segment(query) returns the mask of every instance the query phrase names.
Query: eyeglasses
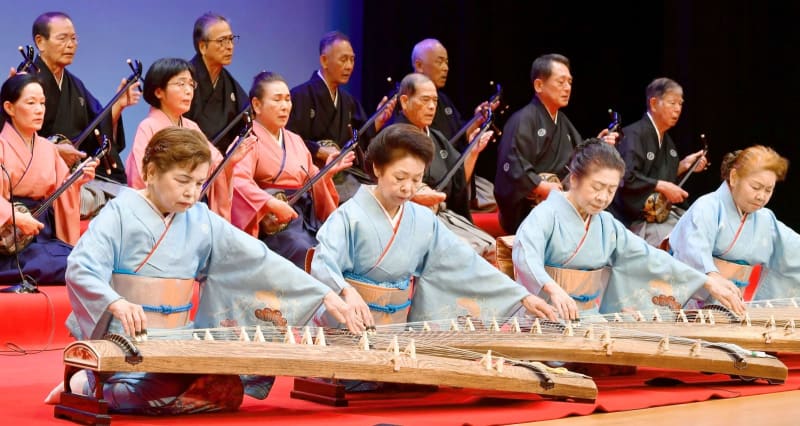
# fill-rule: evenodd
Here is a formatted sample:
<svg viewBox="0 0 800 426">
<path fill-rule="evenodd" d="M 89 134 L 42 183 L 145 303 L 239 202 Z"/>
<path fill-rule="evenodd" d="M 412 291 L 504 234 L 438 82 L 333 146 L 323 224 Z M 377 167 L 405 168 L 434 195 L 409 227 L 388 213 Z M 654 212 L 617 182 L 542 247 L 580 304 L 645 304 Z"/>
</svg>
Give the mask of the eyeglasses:
<svg viewBox="0 0 800 426">
<path fill-rule="evenodd" d="M 232 45 L 237 44 L 241 36 L 237 35 L 231 35 L 229 36 L 219 37 L 219 38 L 211 40 L 210 39 L 206 39 L 207 42 L 215 42 L 219 44 L 220 45 L 226 45 L 230 44 Z"/>
<path fill-rule="evenodd" d="M 169 82 L 168 85 L 172 85 L 176 86 L 181 89 L 190 88 L 193 90 L 196 90 L 198 86 L 197 82 L 193 80 L 182 80 L 184 79 L 172 82 Z"/>
<path fill-rule="evenodd" d="M 65 45 L 66 44 L 70 41 L 71 41 L 75 44 L 79 43 L 78 42 L 78 36 L 75 34 L 59 34 L 59 35 L 52 37 L 52 40 L 59 44 Z"/>
</svg>

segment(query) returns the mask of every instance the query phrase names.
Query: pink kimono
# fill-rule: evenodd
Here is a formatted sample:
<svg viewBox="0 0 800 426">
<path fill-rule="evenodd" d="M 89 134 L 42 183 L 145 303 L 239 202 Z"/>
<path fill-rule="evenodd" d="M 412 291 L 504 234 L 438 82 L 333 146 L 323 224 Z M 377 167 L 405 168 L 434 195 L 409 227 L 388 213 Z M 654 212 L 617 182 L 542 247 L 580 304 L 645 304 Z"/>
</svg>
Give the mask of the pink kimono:
<svg viewBox="0 0 800 426">
<path fill-rule="evenodd" d="M 136 189 L 142 189 L 145 185 L 142 178 L 141 164 L 147 145 L 154 134 L 163 129 L 173 125 L 168 116 L 158 108 L 152 107 L 147 116 L 138 126 L 131 151 L 126 161 L 127 182 L 130 187 Z M 231 182 L 233 173 L 230 168 L 225 170 L 215 179 L 208 193 L 208 200 L 210 209 L 230 222 L 231 219 L 231 201 L 232 191 Z M 212 170 L 222 161 L 223 157 L 219 150 L 209 142 L 212 158 Z M 181 121 L 181 127 L 200 131 L 198 124 L 182 116 Z"/>
<path fill-rule="evenodd" d="M 10 123 L 5 123 L 0 136 L 0 161 L 8 174 L 0 171 L 0 190 L 2 194 L 0 201 L 0 224 L 4 225 L 11 222 L 12 204 L 9 200 L 12 191 L 15 199 L 25 203 L 32 212 L 37 207 L 57 189 L 70 174 L 69 169 L 60 156 L 54 145 L 45 138 L 35 136 L 32 150 Z M 74 184 L 55 201 L 49 212 L 38 218 L 45 226 L 31 244 L 19 252 L 20 264 L 24 273 L 30 275 L 41 284 L 63 283 L 67 256 L 80 235 L 80 185 Z M 0 282 L 17 282 L 19 274 L 14 256 L 0 256 Z M 9 188 L 9 175 L 12 183 Z"/>
<path fill-rule="evenodd" d="M 265 189 L 284 189 L 289 196 L 320 170 L 313 164 L 313 159 L 301 137 L 292 132 L 282 128 L 283 146 L 280 146 L 273 136 L 260 123 L 254 122 L 253 131 L 258 140 L 253 153 L 238 163 L 234 169 L 234 183 L 232 223 L 253 236 L 259 237 L 259 222 L 269 213 L 266 204 L 273 197 Z M 315 234 L 318 228 L 338 206 L 339 198 L 331 177 L 326 177 L 319 180 L 308 194 L 294 206 L 299 215 L 286 230 L 272 236 L 265 236 L 261 239 L 273 250 L 283 255 L 302 267 L 307 249 L 316 244 Z"/>
</svg>

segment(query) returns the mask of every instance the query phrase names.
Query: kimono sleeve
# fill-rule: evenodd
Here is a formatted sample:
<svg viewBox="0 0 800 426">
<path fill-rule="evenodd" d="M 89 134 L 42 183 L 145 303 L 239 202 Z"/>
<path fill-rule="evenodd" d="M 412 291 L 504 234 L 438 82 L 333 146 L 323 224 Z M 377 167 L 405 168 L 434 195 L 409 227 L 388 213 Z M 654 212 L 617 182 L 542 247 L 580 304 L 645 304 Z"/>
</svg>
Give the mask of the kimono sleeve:
<svg viewBox="0 0 800 426">
<path fill-rule="evenodd" d="M 343 278 L 343 271 L 353 271 L 355 253 L 352 242 L 353 238 L 351 224 L 343 208 L 339 208 L 331 214 L 319 230 L 317 234 L 318 243 L 311 264 L 311 275 L 323 282 L 337 293 L 350 286 Z"/>
<path fill-rule="evenodd" d="M 331 289 L 304 272 L 286 259 L 270 250 L 264 243 L 238 229 L 215 214 L 206 210 L 213 246 L 204 267 L 198 273 L 198 280 L 201 284 L 201 294 L 195 322 L 198 327 L 215 327 L 227 324 L 243 326 L 262 324 L 264 320 L 259 313 L 266 308 L 280 311 L 287 324 L 299 326 L 306 324 L 321 304 L 324 297 Z"/>
<path fill-rule="evenodd" d="M 433 231 L 431 240 L 419 268 L 418 280 L 415 285 L 409 320 L 414 321 L 451 318 L 458 315 L 469 314 L 477 318 L 502 318 L 510 316 L 521 306 L 521 301 L 530 294 L 526 289 L 509 278 L 481 257 L 467 244 L 462 241 L 437 220 L 433 220 Z"/>
<path fill-rule="evenodd" d="M 65 279 L 68 296 L 73 312 L 67 322 L 71 332 L 79 339 L 88 339 L 102 336 L 106 330 L 112 315 L 107 311 L 108 306 L 122 297 L 110 285 L 112 275 L 117 259 L 120 254 L 120 245 L 124 241 L 122 233 L 122 217 L 119 207 L 116 203 L 108 203 L 90 223 L 88 229 L 80 238 L 68 257 Z"/>
<path fill-rule="evenodd" d="M 673 255 L 676 259 L 703 273 L 719 272 L 713 260 L 713 252 L 719 231 L 718 226 L 721 212 L 719 211 L 718 204 L 714 203 L 712 199 L 706 196 L 697 200 L 680 219 L 669 236 L 669 241 Z"/>
<path fill-rule="evenodd" d="M 776 219 L 770 211 L 770 217 L 773 222 L 773 252 L 762 274 L 763 278 L 756 295 L 757 300 L 794 297 L 800 296 L 800 258 L 794 255 L 800 251 L 800 236 L 795 231 Z"/>
<path fill-rule="evenodd" d="M 538 294 L 544 285 L 555 281 L 544 269 L 546 261 L 546 250 L 553 233 L 555 221 L 555 216 L 549 206 L 543 204 L 533 209 L 529 215 L 521 225 L 516 233 L 512 255 L 517 282 L 534 294 Z"/>
<path fill-rule="evenodd" d="M 672 296 L 683 306 L 697 290 L 702 288 L 707 279 L 706 275 L 677 260 L 664 251 L 651 246 L 627 229 L 607 213 L 603 219 L 604 235 L 611 240 L 605 242 L 611 245 L 610 265 L 612 269 L 610 280 L 600 308 L 601 313 L 619 312 L 627 308 L 642 310 L 652 306 L 652 298 L 659 295 Z"/>
<path fill-rule="evenodd" d="M 323 223 L 337 207 L 339 203 L 339 195 L 337 191 L 331 174 L 322 178 L 313 185 L 312 190 L 312 195 L 315 213 L 316 217 Z M 313 162 L 313 159 L 310 153 L 306 153 L 306 169 L 310 171 L 311 176 L 317 175 L 320 171 Z"/>
<path fill-rule="evenodd" d="M 272 197 L 268 192 L 260 188 L 254 179 L 257 161 L 258 147 L 256 147 L 255 152 L 243 158 L 234 166 L 233 175 L 233 194 L 231 210 L 231 222 L 236 226 L 254 237 L 258 236 L 259 222 L 267 213 L 266 205 Z"/>
<path fill-rule="evenodd" d="M 145 119 L 137 128 L 136 134 L 134 138 L 134 142 L 126 162 L 127 185 L 135 189 L 140 189 L 144 188 L 144 184 L 142 170 L 142 162 L 146 148 L 151 138 L 156 132 L 154 128 L 150 125 L 149 120 Z"/>
</svg>

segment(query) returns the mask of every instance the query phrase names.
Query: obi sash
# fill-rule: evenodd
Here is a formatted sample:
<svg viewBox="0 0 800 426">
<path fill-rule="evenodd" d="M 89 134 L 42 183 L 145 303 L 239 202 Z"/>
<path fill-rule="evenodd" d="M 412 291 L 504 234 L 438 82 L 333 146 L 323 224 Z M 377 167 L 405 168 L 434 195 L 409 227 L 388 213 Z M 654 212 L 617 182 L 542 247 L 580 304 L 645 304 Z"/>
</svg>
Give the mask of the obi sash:
<svg viewBox="0 0 800 426">
<path fill-rule="evenodd" d="M 720 274 L 727 279 L 731 280 L 737 287 L 744 288 L 748 286 L 751 275 L 753 271 L 753 266 L 745 263 L 739 263 L 731 262 L 714 256 L 713 261 Z"/>
<path fill-rule="evenodd" d="M 193 294 L 194 278 L 187 279 L 150 277 L 130 274 L 114 273 L 111 280 L 111 286 L 118 294 L 130 302 L 141 305 L 144 309 L 148 324 L 148 328 L 159 328 L 168 329 L 182 327 L 189 323 L 189 312 L 192 307 L 191 299 Z"/>
<path fill-rule="evenodd" d="M 410 296 L 412 287 L 409 280 L 405 286 L 397 287 L 387 287 L 374 283 L 366 282 L 364 277 L 357 277 L 352 274 L 345 274 L 345 280 L 356 289 L 367 304 L 372 312 L 373 317 L 377 325 L 381 325 L 401 323 L 406 323 L 411 302 Z"/>
<path fill-rule="evenodd" d="M 593 270 L 584 270 L 570 269 L 552 266 L 545 266 L 544 269 L 576 302 L 579 311 L 584 311 L 596 308 L 600 306 L 610 278 L 611 269 L 608 266 Z"/>
</svg>

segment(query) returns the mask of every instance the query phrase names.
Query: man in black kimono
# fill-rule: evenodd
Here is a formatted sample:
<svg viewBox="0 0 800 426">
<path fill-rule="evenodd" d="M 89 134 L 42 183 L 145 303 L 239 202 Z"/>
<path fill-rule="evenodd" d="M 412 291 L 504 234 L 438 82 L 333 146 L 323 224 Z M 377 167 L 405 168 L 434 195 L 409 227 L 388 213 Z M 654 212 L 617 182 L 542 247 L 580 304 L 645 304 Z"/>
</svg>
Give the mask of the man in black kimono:
<svg viewBox="0 0 800 426">
<path fill-rule="evenodd" d="M 435 116 L 431 127 L 439 131 L 449 141 L 466 123 L 456 106 L 443 90 L 446 83 L 449 70 L 449 63 L 447 49 L 436 39 L 429 38 L 421 41 L 414 46 L 411 57 L 412 67 L 416 73 L 420 73 L 430 78 L 437 88 L 438 100 Z M 493 184 L 488 180 L 473 174 L 470 192 L 473 198 L 478 198 L 478 204 L 484 208 L 494 206 Z M 466 137 L 482 124 L 483 120 L 478 120 L 465 132 L 465 136 L 456 141 L 454 145 L 459 151 L 463 150 L 469 142 Z M 475 115 L 488 106 L 488 102 L 484 102 L 475 109 Z M 495 103 L 491 106 L 493 110 L 497 107 L 498 103 Z"/>
<path fill-rule="evenodd" d="M 696 159 L 700 158 L 696 171 L 703 171 L 708 164 L 702 150 L 689 155 L 680 160 L 674 143 L 667 131 L 676 125 L 681 113 L 683 101 L 683 89 L 677 82 L 667 78 L 658 78 L 649 84 L 646 90 L 647 113 L 640 120 L 624 128 L 619 150 L 626 164 L 626 171 L 624 180 L 617 192 L 611 210 L 616 217 L 633 231 L 653 245 L 658 246 L 669 234 L 684 210 L 674 205 L 667 219 L 661 223 L 646 221 L 642 213 L 648 197 L 657 192 L 663 194 L 672 204 L 680 204 L 686 200 L 688 193 L 676 184 L 678 177 L 687 172 Z"/>
<path fill-rule="evenodd" d="M 33 24 L 32 35 L 39 53 L 35 61 L 46 98 L 44 123 L 38 134 L 53 139 L 65 139 L 75 140 L 103 109 L 103 105 L 90 93 L 81 80 L 66 69 L 73 61 L 78 46 L 78 38 L 70 17 L 63 12 L 48 12 L 37 17 Z M 98 167 L 96 173 L 101 178 L 107 178 L 122 184 L 126 182 L 124 167 L 119 155 L 125 146 L 125 141 L 121 115 L 123 109 L 137 103 L 141 95 L 137 85 L 133 85 L 113 106 L 107 118 L 102 121 L 98 129 L 112 140 L 110 152 Z M 73 165 L 88 154 L 92 154 L 97 150 L 99 143 L 94 135 L 90 135 L 80 146 L 78 151 L 69 143 L 58 144 L 59 153 L 68 165 Z M 90 181 L 82 192 L 82 205 L 81 212 L 83 216 L 90 215 L 105 203 L 105 197 L 100 190 L 93 189 Z"/>
<path fill-rule="evenodd" d="M 249 101 L 246 93 L 225 67 L 231 63 L 235 44 L 240 37 L 233 34 L 229 24 L 225 17 L 209 12 L 198 18 L 194 24 L 193 38 L 196 54 L 190 61 L 195 69 L 195 78 L 198 84 L 189 110 L 186 117 L 198 123 L 199 127 L 210 141 L 233 120 L 238 117 L 240 112 L 249 106 Z M 241 121 L 222 136 L 216 146 L 224 153 L 240 131 L 245 122 Z"/>
<path fill-rule="evenodd" d="M 558 54 L 547 54 L 534 60 L 531 71 L 531 80 L 535 94 L 531 102 L 511 116 L 504 128 L 498 151 L 498 160 L 495 181 L 495 195 L 499 209 L 500 224 L 507 233 L 514 234 L 533 206 L 533 198 L 545 199 L 551 190 L 562 190 L 561 184 L 543 179 L 541 173 L 555 174 L 560 182 L 568 173 L 566 166 L 575 146 L 584 140 L 568 118 L 558 110 L 567 106 L 571 94 L 572 80 L 568 58 Z M 616 132 L 609 133 L 605 128 L 598 136 L 613 144 L 618 136 Z"/>
<path fill-rule="evenodd" d="M 449 140 L 465 123 L 453 102 L 442 90 L 446 83 L 449 70 L 448 55 L 444 46 L 437 39 L 425 39 L 416 44 L 412 50 L 411 61 L 414 72 L 426 75 L 435 85 L 437 89 L 438 99 L 435 116 L 431 125 Z"/>
<path fill-rule="evenodd" d="M 428 206 L 432 190 L 457 163 L 461 154 L 440 131 L 431 127 L 438 99 L 436 87 L 427 76 L 417 73 L 413 73 L 406 76 L 401 83 L 399 101 L 402 108 L 395 121 L 399 123 L 408 123 L 418 128 L 430 137 L 434 145 L 434 156 L 423 177 L 424 186 L 417 193 L 427 198 L 423 201 L 415 197 L 414 201 Z M 445 196 L 445 209 L 437 208 L 437 215 L 444 224 L 472 246 L 477 252 L 485 257 L 490 257 L 494 252 L 494 238 L 473 225 L 469 207 L 469 188 L 467 183 L 473 172 L 477 158 L 493 135 L 488 131 L 475 148 L 468 156 L 447 185 L 441 190 Z"/>
<path fill-rule="evenodd" d="M 351 138 L 353 130 L 358 130 L 369 118 L 358 100 L 341 87 L 348 83 L 354 67 L 355 55 L 348 37 L 337 30 L 324 35 L 319 44 L 320 62 L 320 69 L 312 73 L 310 80 L 291 89 L 292 107 L 289 120 L 286 127 L 303 138 L 309 150 L 318 162 L 324 164 L 329 156 L 338 153 L 340 148 Z M 341 173 L 335 180 L 341 203 L 353 196 L 360 184 L 351 174 Z M 375 121 L 373 127 L 360 136 L 359 146 L 366 148 L 369 139 L 381 129 L 393 112 L 395 103 L 391 103 Z M 363 163 L 355 165 L 363 169 Z"/>
</svg>

